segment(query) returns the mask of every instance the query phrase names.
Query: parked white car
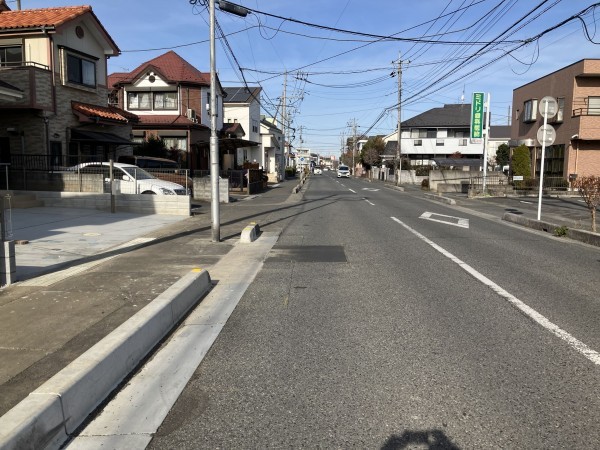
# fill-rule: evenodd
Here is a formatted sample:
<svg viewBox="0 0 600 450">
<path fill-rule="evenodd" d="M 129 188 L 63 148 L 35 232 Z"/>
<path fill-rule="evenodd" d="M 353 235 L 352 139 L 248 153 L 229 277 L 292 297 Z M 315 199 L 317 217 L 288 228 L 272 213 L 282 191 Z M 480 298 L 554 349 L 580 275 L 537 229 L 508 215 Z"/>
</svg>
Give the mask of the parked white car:
<svg viewBox="0 0 600 450">
<path fill-rule="evenodd" d="M 159 179 L 146 171 L 134 165 L 122 163 L 113 163 L 113 177 L 115 181 L 116 191 L 123 194 L 144 194 L 167 195 L 190 195 L 190 190 L 179 184 Z M 68 169 L 71 171 L 76 171 L 85 174 L 103 174 L 105 184 L 110 182 L 110 162 L 92 162 L 90 163 L 83 163 Z"/>
</svg>

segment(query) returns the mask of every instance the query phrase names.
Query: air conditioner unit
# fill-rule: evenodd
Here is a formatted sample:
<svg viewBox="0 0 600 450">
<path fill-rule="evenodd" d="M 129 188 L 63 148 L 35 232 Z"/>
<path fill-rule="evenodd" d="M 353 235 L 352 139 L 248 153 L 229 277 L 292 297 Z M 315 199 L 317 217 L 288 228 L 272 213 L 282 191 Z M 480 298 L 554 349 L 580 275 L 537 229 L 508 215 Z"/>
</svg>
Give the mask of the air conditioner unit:
<svg viewBox="0 0 600 450">
<path fill-rule="evenodd" d="M 196 122 L 196 111 L 193 109 L 187 109 L 187 111 L 186 115 L 188 119 L 194 122 Z"/>
</svg>

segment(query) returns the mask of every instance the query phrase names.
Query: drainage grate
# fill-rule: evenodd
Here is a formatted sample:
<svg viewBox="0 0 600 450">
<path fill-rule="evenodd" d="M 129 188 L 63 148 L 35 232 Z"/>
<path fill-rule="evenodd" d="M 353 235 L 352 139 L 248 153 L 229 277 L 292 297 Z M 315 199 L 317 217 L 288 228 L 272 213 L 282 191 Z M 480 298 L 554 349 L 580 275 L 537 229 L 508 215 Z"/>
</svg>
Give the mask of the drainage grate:
<svg viewBox="0 0 600 450">
<path fill-rule="evenodd" d="M 291 261 L 298 262 L 347 262 L 346 256 L 342 246 L 292 246 L 280 245 L 272 248 L 267 258 L 266 262 L 287 262 Z"/>
</svg>

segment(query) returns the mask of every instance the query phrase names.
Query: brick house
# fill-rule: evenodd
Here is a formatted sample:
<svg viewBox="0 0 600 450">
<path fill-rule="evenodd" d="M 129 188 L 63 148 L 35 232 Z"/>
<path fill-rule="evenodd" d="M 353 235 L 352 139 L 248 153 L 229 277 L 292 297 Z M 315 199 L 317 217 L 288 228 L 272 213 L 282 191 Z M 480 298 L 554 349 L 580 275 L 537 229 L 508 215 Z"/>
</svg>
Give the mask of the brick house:
<svg viewBox="0 0 600 450">
<path fill-rule="evenodd" d="M 107 105 L 107 59 L 121 52 L 89 6 L 60 7 L 12 11 L 0 0 L 0 162 L 10 163 L 14 166 L 33 159 L 33 155 L 38 155 L 38 165 L 48 166 L 67 165 L 90 158 L 106 160 L 114 156 L 119 149 L 130 147 L 131 124 L 138 120 L 135 115 Z"/>
<path fill-rule="evenodd" d="M 174 51 L 170 51 L 142 64 L 129 73 L 114 73 L 109 76 L 109 85 L 112 89 L 109 97 L 109 104 L 114 105 L 138 116 L 140 121 L 133 125 L 133 138 L 138 144 L 152 137 L 162 139 L 168 149 L 178 151 L 179 161 L 184 168 L 206 170 L 210 169 L 210 73 L 201 72 Z M 229 160 L 226 155 L 235 151 L 235 146 L 227 146 L 233 139 L 223 139 L 223 100 L 225 93 L 217 77 L 217 128 L 221 138 L 219 142 L 220 167 Z"/>
<path fill-rule="evenodd" d="M 556 132 L 555 144 L 546 147 L 544 166 L 544 175 L 567 178 L 570 174 L 587 175 L 600 175 L 600 59 L 583 59 L 513 90 L 513 103 L 514 119 L 512 123 L 510 144 L 511 150 L 524 143 L 530 149 L 532 164 L 532 174 L 539 177 L 541 157 L 541 146 L 536 138 L 538 129 L 543 125 L 543 118 L 539 111 L 540 100 L 546 96 L 553 96 L 558 102 L 558 112 L 554 118 L 547 120 L 553 126 Z"/>
</svg>

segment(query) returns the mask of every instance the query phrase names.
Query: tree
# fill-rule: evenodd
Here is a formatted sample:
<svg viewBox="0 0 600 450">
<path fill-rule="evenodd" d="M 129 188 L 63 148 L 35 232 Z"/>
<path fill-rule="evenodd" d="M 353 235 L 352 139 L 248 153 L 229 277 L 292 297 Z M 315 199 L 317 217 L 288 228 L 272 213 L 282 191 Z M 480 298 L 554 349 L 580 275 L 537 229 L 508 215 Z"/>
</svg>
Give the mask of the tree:
<svg viewBox="0 0 600 450">
<path fill-rule="evenodd" d="M 166 157 L 166 149 L 165 144 L 162 138 L 151 135 L 142 144 L 138 146 L 134 146 L 134 154 L 139 156 Z"/>
<path fill-rule="evenodd" d="M 448 156 L 450 157 L 448 158 L 454 159 L 458 159 L 463 158 L 463 155 L 458 151 L 457 151 Z"/>
<path fill-rule="evenodd" d="M 596 233 L 596 210 L 600 203 L 600 177 L 596 176 L 584 176 L 575 180 L 573 185 L 579 192 L 586 204 L 591 214 L 591 231 Z"/>
<path fill-rule="evenodd" d="M 506 144 L 501 144 L 498 148 L 496 154 L 496 162 L 501 168 L 509 164 L 510 157 L 509 146 Z"/>
<path fill-rule="evenodd" d="M 385 143 L 382 137 L 378 136 L 367 139 L 368 140 L 363 147 L 361 153 L 361 160 L 364 165 L 371 166 L 376 166 L 381 164 L 381 156 L 384 152 L 385 148 Z"/>
<path fill-rule="evenodd" d="M 524 145 L 520 145 L 519 147 L 515 148 L 513 152 L 512 163 L 512 169 L 513 175 L 519 176 L 523 176 L 525 178 L 531 178 L 531 161 L 530 152 L 528 147 Z"/>
</svg>

